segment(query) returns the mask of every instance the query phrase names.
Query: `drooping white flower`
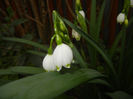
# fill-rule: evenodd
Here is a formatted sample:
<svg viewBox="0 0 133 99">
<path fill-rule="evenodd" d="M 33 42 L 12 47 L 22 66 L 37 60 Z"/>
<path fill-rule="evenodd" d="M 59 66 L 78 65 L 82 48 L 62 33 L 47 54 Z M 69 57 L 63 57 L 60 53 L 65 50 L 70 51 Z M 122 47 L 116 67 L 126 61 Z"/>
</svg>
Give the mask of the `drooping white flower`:
<svg viewBox="0 0 133 99">
<path fill-rule="evenodd" d="M 73 55 L 72 50 L 69 46 L 63 43 L 59 45 L 57 45 L 57 47 L 55 49 L 53 53 L 54 59 L 54 64 L 56 65 L 57 69 L 57 71 L 60 71 L 62 67 L 63 66 L 67 68 L 70 68 L 70 65 L 73 59 Z"/>
<path fill-rule="evenodd" d="M 120 13 L 117 17 L 117 22 L 119 23 L 123 23 L 125 20 L 125 14 L 124 13 Z"/>
<path fill-rule="evenodd" d="M 56 66 L 54 65 L 53 56 L 54 55 L 50 55 L 48 54 L 44 57 L 43 62 L 43 67 L 46 71 L 50 72 L 48 71 L 56 71 Z"/>
<path fill-rule="evenodd" d="M 85 19 L 85 12 L 82 10 L 80 10 L 79 12 Z"/>
<path fill-rule="evenodd" d="M 130 4 L 132 8 L 133 6 L 133 0 L 130 0 Z"/>
<path fill-rule="evenodd" d="M 76 39 L 78 41 L 79 41 L 81 37 L 80 34 L 73 29 L 72 30 L 72 37 Z"/>
</svg>

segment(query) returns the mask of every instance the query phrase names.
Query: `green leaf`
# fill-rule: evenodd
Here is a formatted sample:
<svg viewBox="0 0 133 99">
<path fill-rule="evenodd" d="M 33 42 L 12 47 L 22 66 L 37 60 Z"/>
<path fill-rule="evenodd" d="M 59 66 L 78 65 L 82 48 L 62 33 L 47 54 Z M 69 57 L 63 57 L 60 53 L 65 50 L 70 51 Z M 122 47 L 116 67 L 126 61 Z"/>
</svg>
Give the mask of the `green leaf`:
<svg viewBox="0 0 133 99">
<path fill-rule="evenodd" d="M 132 96 L 125 92 L 121 91 L 117 91 L 113 93 L 106 93 L 113 99 L 133 99 L 133 96 Z"/>
<path fill-rule="evenodd" d="M 24 66 L 14 66 L 16 67 L 12 67 L 7 69 L 1 69 L 0 71 L 0 75 L 4 75 L 15 74 L 36 74 L 44 72 L 44 69 L 37 67 L 32 67 L 26 66 L 28 67 Z"/>
<path fill-rule="evenodd" d="M 95 79 L 87 82 L 94 84 L 99 84 L 104 85 L 110 88 L 112 88 L 112 87 L 107 81 L 100 79 Z"/>
<path fill-rule="evenodd" d="M 72 50 L 73 50 L 74 58 L 80 65 L 81 66 L 84 68 L 87 67 L 87 64 L 83 59 L 76 47 L 73 45 Z"/>
<path fill-rule="evenodd" d="M 63 94 L 54 98 L 55 99 L 74 99 L 74 96 L 69 96 L 65 94 Z"/>
<path fill-rule="evenodd" d="M 120 41 L 123 34 L 123 32 L 124 34 L 127 27 L 123 26 L 121 30 L 118 34 L 109 52 L 110 54 L 111 59 L 112 58 L 114 54 L 115 53 Z M 133 20 L 133 16 L 129 21 L 128 28 L 131 24 L 132 26 Z"/>
<path fill-rule="evenodd" d="M 36 74 L 44 72 L 44 69 L 42 68 L 36 67 L 32 67 L 26 66 L 28 67 L 20 66 L 15 66 L 17 67 L 10 68 L 10 70 L 16 73 L 25 74 Z"/>
<path fill-rule="evenodd" d="M 127 28 L 123 27 L 117 36 L 111 48 L 109 54 L 110 52 L 110 57 L 112 58 L 116 51 L 116 47 L 117 48 L 123 34 L 124 32 L 125 34 L 125 29 Z"/>
<path fill-rule="evenodd" d="M 66 19 L 63 19 L 66 24 L 67 24 L 81 35 L 88 43 L 89 44 L 94 48 L 96 49 L 94 50 L 97 50 L 101 55 L 104 59 L 108 65 L 106 66 L 108 66 L 108 70 L 112 72 L 109 74 L 114 75 L 111 77 L 115 76 L 116 78 L 116 72 L 113 66 L 113 64 L 109 57 L 108 56 L 103 50 L 104 49 L 100 48 L 98 44 L 89 36 L 85 33 L 79 28 L 75 25 L 71 23 L 71 22 Z"/>
<path fill-rule="evenodd" d="M 0 75 L 4 75 L 15 74 L 14 72 L 13 72 L 9 69 L 0 69 Z"/>
<path fill-rule="evenodd" d="M 102 75 L 98 72 L 94 70 L 90 69 L 82 69 L 72 73 L 61 74 L 58 72 L 49 72 L 43 73 L 28 77 L 18 80 L 15 81 L 7 84 L 0 87 L 0 99 L 52 99 L 57 96 L 75 87 L 88 80 L 90 80 L 98 77 L 102 77 L 104 75 Z"/>
<path fill-rule="evenodd" d="M 90 28 L 90 33 L 92 37 L 96 37 L 95 31 L 96 33 L 95 29 L 96 21 L 96 0 L 92 0 L 91 7 L 90 21 L 90 26 L 89 30 Z"/>
<path fill-rule="evenodd" d="M 90 25 L 89 23 L 90 27 L 89 25 L 90 35 L 94 38 L 95 42 L 97 40 L 96 36 L 97 38 L 96 33 L 96 28 L 97 30 L 96 21 L 96 0 L 92 0 L 91 4 L 91 8 L 90 19 Z M 92 66 L 96 66 L 97 60 L 97 54 L 95 49 L 89 45 L 87 45 L 90 58 L 90 62 Z"/>
<path fill-rule="evenodd" d="M 104 0 L 104 2 L 103 3 L 100 11 L 99 14 L 97 21 L 97 27 L 96 31 L 97 29 L 96 34 L 96 38 L 98 41 L 99 38 L 101 26 L 102 21 L 103 17 L 104 10 L 105 6 L 105 2 L 107 0 Z"/>
<path fill-rule="evenodd" d="M 0 79 L 0 86 L 11 81 L 12 80 L 4 79 Z"/>
<path fill-rule="evenodd" d="M 47 52 L 47 48 L 48 49 L 46 46 L 32 41 L 24 39 L 12 37 L 4 37 L 1 39 L 8 41 L 16 42 L 21 43 L 27 44 L 41 49 Z"/>
</svg>

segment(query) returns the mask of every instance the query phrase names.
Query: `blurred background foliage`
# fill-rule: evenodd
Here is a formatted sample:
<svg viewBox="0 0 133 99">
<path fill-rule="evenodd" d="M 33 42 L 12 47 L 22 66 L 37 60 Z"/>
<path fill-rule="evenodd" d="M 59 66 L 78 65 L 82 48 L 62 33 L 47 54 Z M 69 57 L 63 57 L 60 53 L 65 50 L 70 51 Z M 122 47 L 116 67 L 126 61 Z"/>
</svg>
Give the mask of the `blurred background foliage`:
<svg viewBox="0 0 133 99">
<path fill-rule="evenodd" d="M 0 70 L 1 68 L 0 75 L 0 85 L 2 85 L 15 80 L 25 77 L 29 75 L 35 74 L 43 72 L 42 69 L 36 67 L 42 67 L 42 60 L 47 52 L 47 50 L 50 39 L 54 32 L 52 18 L 52 11 L 57 10 L 61 16 L 67 19 L 72 22 L 73 22 L 76 16 L 75 7 L 75 0 L 1 0 L 0 3 Z M 111 48 L 117 35 L 123 27 L 116 22 L 116 18 L 123 8 L 124 0 L 106 0 L 106 2 L 103 16 L 102 21 L 100 33 L 100 39 L 101 45 L 106 51 Z M 92 97 L 89 99 L 97 99 L 98 96 L 101 99 L 109 99 L 109 97 L 102 92 L 106 91 L 113 91 L 107 88 L 109 87 L 99 85 L 92 81 L 88 85 L 88 82 L 84 83 L 79 86 L 68 91 L 57 98 L 58 99 L 87 99 L 88 97 Z M 133 68 L 133 47 L 131 42 L 133 42 L 133 29 L 131 24 L 126 31 L 127 38 L 126 38 L 124 64 L 123 68 L 121 72 L 128 72 L 127 74 L 123 73 L 121 77 L 125 77 L 126 81 L 120 81 L 123 86 L 129 82 L 133 81 L 131 76 Z M 81 2 L 84 12 L 85 10 L 87 20 L 90 21 L 91 7 L 92 0 L 81 0 Z M 97 18 L 104 0 L 96 0 L 96 16 Z M 119 88 L 133 95 L 133 84 L 131 84 L 131 89 L 126 89 L 128 86 L 121 88 Z M 114 55 L 112 59 L 114 64 L 118 60 L 119 56 L 117 53 L 120 50 L 118 46 L 116 53 L 116 57 Z M 121 92 L 118 92 L 109 94 L 113 99 L 123 99 L 121 98 L 117 98 L 117 93 L 124 94 Z M 10 70 L 14 70 L 15 75 L 6 75 L 4 70 L 4 74 L 2 69 L 6 69 L 9 68 L 11 69 L 6 71 L 7 74 L 11 74 Z M 129 10 L 128 17 L 129 19 L 133 15 L 133 11 L 131 7 Z M 98 66 L 97 70 L 104 73 L 102 66 Z M 63 73 L 72 71 L 77 69 L 77 67 L 72 67 L 72 70 L 68 71 L 63 71 Z M 72 31 L 70 27 L 67 27 L 71 38 L 71 31 Z M 80 48 L 76 41 L 72 39 L 73 43 L 78 45 L 76 47 Z M 30 67 L 28 73 L 26 68 L 22 66 L 24 66 Z M 85 45 L 84 40 L 80 40 L 84 47 Z M 88 29 L 89 31 L 89 25 L 87 25 Z M 104 65 L 99 63 L 98 63 L 98 65 Z M 116 67 L 119 64 L 115 64 Z M 21 68 L 17 68 L 18 65 Z M 130 68 L 126 68 L 127 65 Z M 79 53 L 83 55 L 82 52 Z M 101 98 L 101 93 L 103 95 Z M 103 61 L 101 58 L 101 62 Z M 88 61 L 88 59 L 85 60 Z M 84 90 L 79 89 L 85 89 Z"/>
<path fill-rule="evenodd" d="M 0 3 L 0 14 L 1 12 L 0 21 L 1 19 L 0 26 L 0 37 L 17 37 L 35 41 L 39 43 L 46 44 L 46 45 L 49 43 L 51 35 L 53 34 L 52 12 L 54 9 L 58 11 L 61 15 L 61 16 L 73 21 L 75 16 L 74 8 L 75 4 L 74 5 L 74 0 L 37 0 L 39 1 L 34 0 L 30 0 L 28 1 L 24 0 L 18 1 L 20 0 L 1 0 Z M 12 43 L 1 40 L 0 42 L 1 48 L 1 57 L 3 61 L 0 62 L 2 62 L 9 60 L 8 63 L 3 63 L 7 66 L 4 67 L 11 65 L 26 65 L 24 63 L 25 57 L 27 61 L 26 55 L 24 55 L 25 51 L 26 50 L 31 47 L 24 45 L 26 47 L 21 46 L 21 45 L 16 43 Z M 106 26 L 102 30 L 101 38 L 106 40 L 102 40 L 106 42 L 103 43 L 107 43 L 108 47 L 112 44 L 116 31 L 116 18 L 118 10 L 114 10 L 114 9 L 118 9 L 119 5 L 118 4 L 118 0 L 114 1 L 108 0 L 107 4 L 108 3 L 112 3 L 111 7 L 110 5 L 109 5 L 106 10 L 108 10 L 106 14 L 109 12 L 112 12 L 108 16 L 108 17 L 105 15 L 106 18 L 103 18 L 103 26 Z M 88 19 L 89 19 L 90 13 L 91 1 L 85 0 L 81 0 L 83 8 L 86 14 Z M 97 13 L 99 12 L 102 2 L 102 0 L 98 0 L 97 5 Z M 14 60 L 15 62 L 10 61 L 10 56 L 15 58 Z M 69 27 L 69 32 L 71 36 L 71 30 Z M 22 58 L 21 54 L 23 55 L 23 59 L 20 59 Z M 115 7 L 114 4 L 118 6 Z M 21 61 L 20 63 L 19 58 Z M 106 21 L 109 20 L 111 21 Z M 104 23 L 107 22 L 109 23 Z"/>
</svg>

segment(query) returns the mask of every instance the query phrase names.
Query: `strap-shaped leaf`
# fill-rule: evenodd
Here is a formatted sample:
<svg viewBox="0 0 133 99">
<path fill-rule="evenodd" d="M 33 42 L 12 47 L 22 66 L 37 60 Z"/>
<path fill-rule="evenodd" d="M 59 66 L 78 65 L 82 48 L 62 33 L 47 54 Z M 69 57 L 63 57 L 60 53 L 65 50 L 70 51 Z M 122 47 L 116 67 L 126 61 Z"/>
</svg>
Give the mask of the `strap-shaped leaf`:
<svg viewBox="0 0 133 99">
<path fill-rule="evenodd" d="M 113 99 L 133 99 L 133 96 L 132 96 L 125 92 L 121 91 L 117 91 L 113 93 L 106 93 Z"/>
<path fill-rule="evenodd" d="M 16 67 L 12 67 L 7 69 L 1 69 L 0 71 L 0 75 L 4 75 L 15 74 L 36 74 L 44 72 L 44 69 L 38 67 L 34 67 L 26 66 L 28 67 L 24 66 L 14 66 Z"/>
<path fill-rule="evenodd" d="M 66 91 L 70 90 L 70 89 L 75 87 L 88 80 L 90 80 L 98 77 L 102 77 L 103 75 L 96 71 L 91 69 L 82 69 L 77 71 L 73 73 L 71 73 L 61 74 L 57 72 L 49 72 L 43 73 L 28 77 L 18 80 L 15 81 L 8 84 L 4 85 L 0 87 L 0 99 L 52 99 L 57 96 L 65 92 Z"/>
<path fill-rule="evenodd" d="M 48 47 L 44 45 L 37 43 L 33 41 L 28 40 L 20 38 L 10 37 L 4 37 L 1 39 L 5 40 L 15 42 L 27 44 L 41 49 L 47 52 Z"/>
<path fill-rule="evenodd" d="M 110 88 L 112 88 L 111 84 L 110 84 L 105 80 L 99 79 L 96 79 L 88 81 L 88 83 L 97 84 L 105 85 L 106 86 Z"/>
<path fill-rule="evenodd" d="M 94 50 L 97 50 L 101 55 L 104 59 L 108 65 L 107 65 L 110 72 L 111 70 L 111 74 L 112 76 L 116 76 L 116 72 L 113 66 L 113 64 L 109 57 L 108 56 L 104 51 L 93 39 L 91 39 L 93 38 L 88 35 L 75 25 L 71 23 L 71 22 L 66 19 L 63 19 L 66 24 L 67 24 L 81 35 L 88 43 L 89 44 L 94 48 L 96 49 Z"/>
<path fill-rule="evenodd" d="M 74 44 L 72 48 L 75 60 L 80 64 L 80 66 L 84 68 L 88 66 L 86 62 L 85 62 L 80 54 L 75 46 L 74 47 Z"/>
</svg>

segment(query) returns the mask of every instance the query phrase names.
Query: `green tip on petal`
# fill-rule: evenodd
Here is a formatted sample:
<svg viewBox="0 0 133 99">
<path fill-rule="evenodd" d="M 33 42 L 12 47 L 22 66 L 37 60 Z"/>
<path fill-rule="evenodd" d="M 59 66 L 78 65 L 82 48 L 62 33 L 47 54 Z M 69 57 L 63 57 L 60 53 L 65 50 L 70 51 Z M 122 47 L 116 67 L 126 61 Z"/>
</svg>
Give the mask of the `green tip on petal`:
<svg viewBox="0 0 133 99">
<path fill-rule="evenodd" d="M 128 25 L 128 19 L 124 19 L 126 20 L 124 22 L 127 27 Z"/>
<path fill-rule="evenodd" d="M 47 70 L 45 70 L 45 72 L 50 72 Z"/>
<path fill-rule="evenodd" d="M 58 73 L 61 69 L 61 68 L 57 66 L 56 66 Z"/>
<path fill-rule="evenodd" d="M 79 41 L 80 41 L 80 37 L 77 37 L 76 40 Z"/>
<path fill-rule="evenodd" d="M 70 64 L 68 64 L 67 63 L 66 68 L 70 68 Z"/>
</svg>

